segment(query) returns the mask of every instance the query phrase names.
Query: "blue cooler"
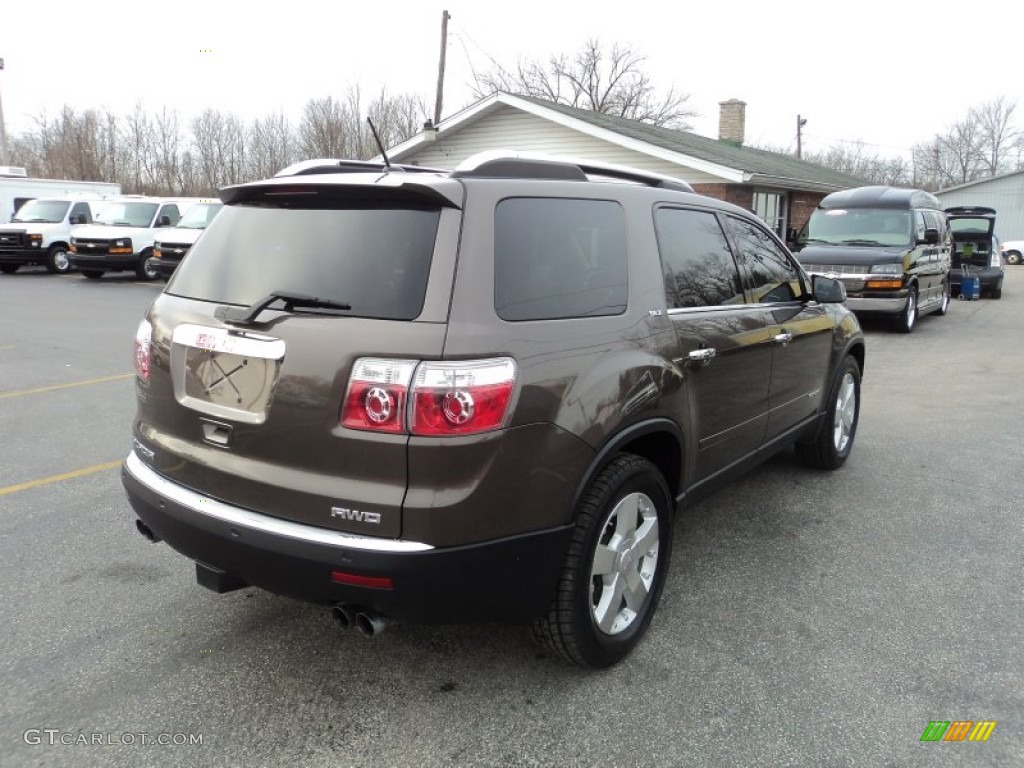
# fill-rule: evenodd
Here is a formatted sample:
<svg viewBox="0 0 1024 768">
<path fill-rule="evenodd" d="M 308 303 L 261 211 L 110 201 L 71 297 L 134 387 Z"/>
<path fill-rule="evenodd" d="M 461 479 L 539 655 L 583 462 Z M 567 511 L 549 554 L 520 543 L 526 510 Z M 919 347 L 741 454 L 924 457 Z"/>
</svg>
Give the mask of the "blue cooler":
<svg viewBox="0 0 1024 768">
<path fill-rule="evenodd" d="M 976 300 L 980 298 L 980 277 L 974 276 L 968 276 L 964 275 L 961 280 L 961 285 L 960 298 L 968 300 Z"/>
</svg>

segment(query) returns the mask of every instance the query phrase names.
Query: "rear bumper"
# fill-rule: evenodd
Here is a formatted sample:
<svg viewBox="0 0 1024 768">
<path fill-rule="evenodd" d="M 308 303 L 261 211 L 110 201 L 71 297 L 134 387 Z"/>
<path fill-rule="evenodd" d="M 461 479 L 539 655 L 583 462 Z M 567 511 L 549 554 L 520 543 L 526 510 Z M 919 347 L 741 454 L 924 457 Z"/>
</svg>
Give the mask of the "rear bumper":
<svg viewBox="0 0 1024 768">
<path fill-rule="evenodd" d="M 1002 280 L 1004 276 L 1004 270 L 1000 267 L 991 267 L 987 268 L 972 268 L 969 273 L 969 277 L 975 277 L 979 278 L 979 284 L 982 288 L 986 288 L 996 287 Z M 950 280 L 951 290 L 954 295 L 958 292 L 962 282 L 963 275 L 961 269 L 957 268 L 950 271 Z"/>
<path fill-rule="evenodd" d="M 543 615 L 552 600 L 572 531 L 571 525 L 483 543 L 438 549 L 418 542 L 359 536 L 282 520 L 216 501 L 175 483 L 152 470 L 132 452 L 122 465 L 122 481 L 132 507 L 144 524 L 179 553 L 256 587 L 311 602 L 353 604 L 391 617 L 428 623 L 495 620 L 526 621 Z M 373 579 L 392 579 L 392 589 L 337 583 L 331 579 L 333 571 Z"/>
</svg>

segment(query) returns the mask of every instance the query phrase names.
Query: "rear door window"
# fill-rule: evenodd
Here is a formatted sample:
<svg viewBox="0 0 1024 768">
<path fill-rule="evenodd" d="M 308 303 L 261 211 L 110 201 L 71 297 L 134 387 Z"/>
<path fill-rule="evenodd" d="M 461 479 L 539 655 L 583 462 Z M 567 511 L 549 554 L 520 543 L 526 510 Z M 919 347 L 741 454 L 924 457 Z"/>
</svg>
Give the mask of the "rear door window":
<svg viewBox="0 0 1024 768">
<path fill-rule="evenodd" d="M 552 198 L 509 198 L 500 202 L 495 209 L 495 309 L 500 318 L 510 321 L 540 320 L 621 314 L 626 310 L 628 290 L 625 212 L 617 202 L 602 200 Z"/>
<path fill-rule="evenodd" d="M 351 201 L 343 207 L 300 208 L 305 202 L 281 196 L 278 205 L 228 205 L 219 213 L 179 267 L 166 292 L 205 301 L 248 306 L 274 292 L 285 291 L 351 305 L 345 316 L 406 320 L 415 319 L 422 311 L 441 210 L 411 205 Z"/>
<path fill-rule="evenodd" d="M 654 215 L 659 249 L 663 264 L 667 304 L 669 308 L 684 308 L 738 304 L 744 303 L 744 295 L 739 273 L 727 240 L 716 216 L 710 212 L 675 208 L 659 208 Z"/>
</svg>

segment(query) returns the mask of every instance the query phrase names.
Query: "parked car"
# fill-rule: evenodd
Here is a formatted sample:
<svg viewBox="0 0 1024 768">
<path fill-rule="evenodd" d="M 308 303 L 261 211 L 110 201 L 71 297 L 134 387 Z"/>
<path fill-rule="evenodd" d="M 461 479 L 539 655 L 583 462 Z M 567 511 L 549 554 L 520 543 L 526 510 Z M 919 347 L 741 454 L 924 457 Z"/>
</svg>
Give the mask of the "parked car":
<svg viewBox="0 0 1024 768">
<path fill-rule="evenodd" d="M 950 274 L 952 295 L 960 295 L 963 276 L 968 275 L 979 279 L 981 295 L 997 299 L 1001 298 L 1004 275 L 1001 252 L 994 233 L 996 212 L 993 208 L 977 206 L 959 206 L 946 209 L 954 245 L 953 259 Z"/>
<path fill-rule="evenodd" d="M 825 197 L 799 233 L 794 247 L 797 257 L 808 272 L 839 278 L 846 286 L 849 308 L 860 314 L 880 314 L 892 318 L 892 329 L 904 333 L 912 332 L 920 315 L 931 313 L 941 316 L 947 314 L 951 293 L 949 272 L 950 266 L 951 241 L 945 215 L 936 196 L 922 190 L 877 186 L 869 186 L 835 192 Z"/>
<path fill-rule="evenodd" d="M 1020 265 L 1024 259 L 1024 240 L 1016 240 L 1014 241 L 1005 241 L 1000 244 L 1000 248 L 1004 262 L 1009 265 Z"/>
<path fill-rule="evenodd" d="M 769 228 L 739 207 L 693 193 L 686 183 L 645 172 L 599 165 L 487 153 L 451 171 L 350 161 L 311 161 L 284 170 L 276 178 L 225 188 L 223 208 L 141 320 L 135 340 L 137 415 L 122 478 L 141 533 L 195 560 L 198 582 L 220 593 L 247 586 L 332 605 L 337 622 L 373 635 L 391 618 L 433 622 L 491 620 L 531 622 L 538 642 L 567 660 L 588 667 L 606 667 L 623 658 L 643 636 L 654 614 L 669 566 L 675 508 L 789 446 L 811 466 L 836 470 L 850 455 L 858 424 L 865 341 L 839 281 L 807 275 Z"/>
<path fill-rule="evenodd" d="M 199 200 L 194 198 L 156 198 L 137 195 L 107 200 L 93 224 L 81 227 L 74 232 L 69 247 L 71 263 L 87 278 L 96 279 L 111 271 L 134 271 L 139 279 L 152 280 L 158 277 L 150 263 L 153 252 L 153 244 L 160 229 L 176 225 L 185 211 Z"/>
<path fill-rule="evenodd" d="M 30 200 L 21 207 L 8 225 L 0 227 L 0 273 L 13 274 L 22 266 L 43 265 L 51 273 L 62 274 L 71 271 L 71 265 L 68 255 L 68 246 L 73 229 L 79 225 L 90 223 L 102 201 L 98 198 L 70 196 Z"/>
<path fill-rule="evenodd" d="M 213 202 L 205 200 L 192 206 L 182 217 L 176 226 L 162 231 L 154 242 L 150 266 L 165 282 L 172 275 L 188 251 L 224 205 L 218 201 Z"/>
</svg>

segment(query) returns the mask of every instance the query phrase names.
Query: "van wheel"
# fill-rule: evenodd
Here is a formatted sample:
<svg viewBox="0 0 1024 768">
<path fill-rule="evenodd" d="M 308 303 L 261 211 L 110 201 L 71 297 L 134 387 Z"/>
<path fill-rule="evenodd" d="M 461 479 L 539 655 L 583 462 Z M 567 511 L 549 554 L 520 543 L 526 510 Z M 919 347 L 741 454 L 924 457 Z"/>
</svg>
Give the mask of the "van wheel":
<svg viewBox="0 0 1024 768">
<path fill-rule="evenodd" d="M 71 271 L 71 264 L 67 254 L 66 247 L 58 244 L 51 246 L 47 253 L 46 268 L 50 273 L 59 274 L 65 274 Z"/>
<path fill-rule="evenodd" d="M 1022 254 L 1017 251 L 1008 251 L 1006 254 L 1006 260 L 1007 264 L 1012 265 L 1016 265 L 1021 263 L 1022 259 Z"/>
<path fill-rule="evenodd" d="M 900 333 L 910 334 L 913 330 L 918 316 L 917 293 L 917 287 L 912 287 L 908 296 L 906 306 L 896 319 L 894 325 L 894 330 Z"/>
<path fill-rule="evenodd" d="M 951 301 L 951 296 L 950 287 L 948 282 L 943 282 L 943 290 L 942 299 L 939 307 L 934 313 L 939 316 L 945 316 L 948 312 Z"/>
<path fill-rule="evenodd" d="M 829 395 L 828 408 L 825 418 L 813 439 L 796 443 L 795 447 L 798 458 L 808 466 L 824 469 L 837 469 L 844 464 L 852 449 L 859 418 L 861 372 L 857 361 L 849 355 L 843 360 Z"/>
<path fill-rule="evenodd" d="M 650 461 L 632 454 L 619 454 L 608 464 L 586 490 L 555 596 L 546 616 L 534 622 L 533 632 L 535 640 L 561 657 L 582 667 L 605 668 L 621 660 L 636 646 L 648 628 L 660 598 L 670 560 L 672 512 L 671 496 L 662 475 Z"/>
<path fill-rule="evenodd" d="M 140 254 L 140 260 L 136 268 L 136 274 L 139 279 L 150 281 L 154 280 L 160 275 L 151 264 L 152 253 L 152 249 L 147 249 Z"/>
<path fill-rule="evenodd" d="M 991 299 L 1000 299 L 1002 292 L 1002 284 L 1001 280 L 998 284 L 991 289 L 990 296 Z"/>
</svg>

